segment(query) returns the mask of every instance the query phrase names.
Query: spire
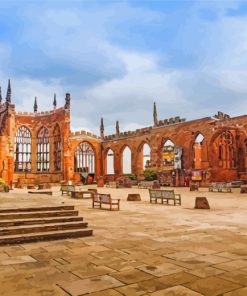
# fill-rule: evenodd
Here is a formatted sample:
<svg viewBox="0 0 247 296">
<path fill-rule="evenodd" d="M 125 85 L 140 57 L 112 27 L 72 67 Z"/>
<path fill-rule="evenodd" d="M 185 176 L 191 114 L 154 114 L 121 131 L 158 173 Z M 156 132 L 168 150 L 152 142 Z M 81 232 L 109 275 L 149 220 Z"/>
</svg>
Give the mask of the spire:
<svg viewBox="0 0 247 296">
<path fill-rule="evenodd" d="M 56 109 L 57 104 L 56 97 L 56 93 L 54 93 L 54 97 L 53 104 L 54 109 Z"/>
<path fill-rule="evenodd" d="M 11 91 L 10 78 L 8 81 L 8 85 L 6 97 L 6 101 L 7 103 L 11 103 Z"/>
<path fill-rule="evenodd" d="M 2 103 L 2 99 L 1 90 L 1 86 L 0 88 L 0 104 Z"/>
<path fill-rule="evenodd" d="M 100 131 L 101 138 L 105 137 L 104 136 L 104 125 L 103 118 L 101 118 Z"/>
<path fill-rule="evenodd" d="M 70 93 L 66 93 L 65 104 L 65 109 L 70 109 Z"/>
<path fill-rule="evenodd" d="M 154 126 L 158 126 L 157 112 L 156 108 L 156 104 L 154 101 L 153 110 L 153 116 Z"/>
<path fill-rule="evenodd" d="M 36 113 L 38 108 L 37 101 L 37 97 L 35 97 L 34 104 L 33 109 L 34 107 L 34 112 Z"/>
<path fill-rule="evenodd" d="M 119 121 L 117 119 L 116 124 L 116 134 L 119 135 L 120 134 L 119 125 Z"/>
</svg>

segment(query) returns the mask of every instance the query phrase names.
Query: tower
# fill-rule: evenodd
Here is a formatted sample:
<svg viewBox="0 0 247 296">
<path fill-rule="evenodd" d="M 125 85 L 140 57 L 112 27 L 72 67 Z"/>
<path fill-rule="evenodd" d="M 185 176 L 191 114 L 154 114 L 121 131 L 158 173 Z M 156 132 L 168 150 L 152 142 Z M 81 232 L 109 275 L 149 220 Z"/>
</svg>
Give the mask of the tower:
<svg viewBox="0 0 247 296">
<path fill-rule="evenodd" d="M 34 104 L 33 108 L 35 113 L 36 113 L 38 108 L 37 102 L 37 98 L 36 96 L 34 100 Z"/>
<path fill-rule="evenodd" d="M 8 85 L 6 97 L 6 101 L 7 103 L 11 103 L 11 91 L 10 78 L 8 81 Z"/>
<path fill-rule="evenodd" d="M 56 97 L 56 93 L 54 93 L 54 97 L 53 104 L 54 109 L 56 109 L 57 103 Z"/>
<path fill-rule="evenodd" d="M 101 138 L 104 138 L 104 125 L 103 118 L 101 118 L 100 128 L 100 132 Z"/>
<path fill-rule="evenodd" d="M 154 126 L 158 126 L 158 122 L 157 113 L 156 104 L 154 101 L 153 110 L 153 118 Z"/>
</svg>

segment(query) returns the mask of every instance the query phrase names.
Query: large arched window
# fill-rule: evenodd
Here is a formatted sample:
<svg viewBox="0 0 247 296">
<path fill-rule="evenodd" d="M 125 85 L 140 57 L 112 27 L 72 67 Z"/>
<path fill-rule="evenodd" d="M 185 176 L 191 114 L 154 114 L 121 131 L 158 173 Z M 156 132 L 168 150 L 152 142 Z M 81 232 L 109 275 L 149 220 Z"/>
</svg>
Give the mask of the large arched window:
<svg viewBox="0 0 247 296">
<path fill-rule="evenodd" d="M 163 156 L 162 154 L 163 166 L 164 166 L 168 168 L 173 169 L 174 165 L 174 143 L 170 140 L 166 140 L 163 145 Z"/>
<path fill-rule="evenodd" d="M 195 139 L 195 142 L 193 144 L 193 153 L 194 157 L 193 162 L 193 167 L 196 169 L 201 169 L 202 165 L 202 155 L 203 157 L 202 149 L 203 145 L 204 137 L 200 132 Z"/>
<path fill-rule="evenodd" d="M 95 157 L 93 149 L 91 145 L 87 142 L 83 142 L 79 144 L 76 149 L 74 159 L 75 160 L 74 169 L 75 172 L 82 172 L 95 173 Z"/>
<path fill-rule="evenodd" d="M 123 174 L 130 174 L 132 173 L 131 166 L 131 151 L 129 147 L 127 146 L 126 146 L 123 151 L 122 156 L 122 162 Z"/>
<path fill-rule="evenodd" d="M 58 124 L 56 124 L 56 125 L 53 132 L 54 142 L 54 170 L 56 171 L 60 171 L 61 169 L 61 149 L 62 151 L 61 142 L 61 135 L 60 128 Z"/>
<path fill-rule="evenodd" d="M 142 148 L 143 158 L 143 169 L 150 167 L 150 150 L 151 150 L 149 145 L 145 143 Z"/>
<path fill-rule="evenodd" d="M 31 134 L 28 128 L 24 126 L 22 126 L 17 130 L 15 138 L 15 146 L 14 151 L 15 155 L 14 160 L 15 158 L 14 165 L 15 171 L 31 171 Z"/>
<path fill-rule="evenodd" d="M 49 145 L 49 132 L 47 128 L 46 127 L 42 127 L 39 131 L 38 133 L 37 140 L 37 171 L 42 172 L 49 171 L 49 157 L 50 159 L 49 150 L 50 152 Z"/>
<path fill-rule="evenodd" d="M 214 141 L 215 157 L 217 157 L 218 163 L 219 166 L 223 168 L 236 168 L 237 161 L 236 160 L 236 156 L 237 148 L 236 144 L 234 131 L 232 132 L 228 130 L 226 130 L 221 133 Z"/>
<path fill-rule="evenodd" d="M 114 153 L 110 148 L 107 152 L 106 166 L 106 170 L 107 174 L 114 174 Z"/>
</svg>

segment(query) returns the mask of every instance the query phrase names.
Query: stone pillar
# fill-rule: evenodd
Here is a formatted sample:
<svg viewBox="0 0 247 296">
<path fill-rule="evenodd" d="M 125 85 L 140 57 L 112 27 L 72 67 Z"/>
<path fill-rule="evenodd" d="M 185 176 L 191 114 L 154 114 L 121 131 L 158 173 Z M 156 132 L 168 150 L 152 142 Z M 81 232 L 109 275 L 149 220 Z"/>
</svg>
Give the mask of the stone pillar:
<svg viewBox="0 0 247 296">
<path fill-rule="evenodd" d="M 12 156 L 8 156 L 8 183 L 12 189 L 13 180 L 14 170 L 14 157 Z"/>
</svg>

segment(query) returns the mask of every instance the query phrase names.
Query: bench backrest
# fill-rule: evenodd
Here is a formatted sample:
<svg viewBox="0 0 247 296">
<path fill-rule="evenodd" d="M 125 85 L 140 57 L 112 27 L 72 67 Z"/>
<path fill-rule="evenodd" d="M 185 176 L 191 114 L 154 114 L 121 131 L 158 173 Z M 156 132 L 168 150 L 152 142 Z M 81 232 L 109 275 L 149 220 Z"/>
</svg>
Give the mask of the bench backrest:
<svg viewBox="0 0 247 296">
<path fill-rule="evenodd" d="M 141 181 L 139 184 L 139 185 L 144 186 L 152 186 L 154 182 L 152 181 Z"/>
<path fill-rule="evenodd" d="M 151 198 L 174 198 L 175 196 L 174 190 L 163 190 L 149 189 L 149 193 Z"/>
<path fill-rule="evenodd" d="M 75 186 L 73 185 L 61 185 L 61 191 L 75 191 Z"/>
<path fill-rule="evenodd" d="M 103 194 L 97 193 L 99 194 L 94 194 L 93 198 L 94 198 L 95 201 L 99 201 L 108 203 L 111 202 L 111 195 L 109 194 Z"/>
</svg>

